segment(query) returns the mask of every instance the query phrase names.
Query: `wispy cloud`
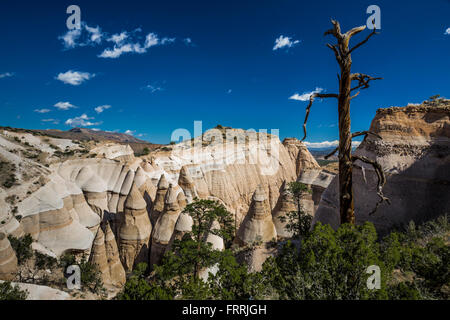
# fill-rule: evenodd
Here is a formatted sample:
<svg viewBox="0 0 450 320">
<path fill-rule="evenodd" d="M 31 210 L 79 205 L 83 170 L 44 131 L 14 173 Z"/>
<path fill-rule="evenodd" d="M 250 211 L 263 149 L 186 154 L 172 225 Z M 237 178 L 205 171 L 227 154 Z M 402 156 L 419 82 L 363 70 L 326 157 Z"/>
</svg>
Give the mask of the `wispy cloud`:
<svg viewBox="0 0 450 320">
<path fill-rule="evenodd" d="M 304 143 L 307 147 L 312 149 L 325 148 L 337 147 L 339 145 L 339 141 L 337 140 L 335 140 L 333 141 L 312 142 L 304 142 Z M 359 141 L 352 141 L 352 147 L 356 147 L 360 145 L 361 142 Z"/>
<path fill-rule="evenodd" d="M 157 91 L 162 91 L 165 89 L 160 86 L 156 85 L 150 85 L 150 84 L 146 86 L 145 85 L 144 89 L 148 90 L 152 93 L 159 92 Z"/>
<path fill-rule="evenodd" d="M 119 34 L 113 34 L 109 39 L 108 37 L 107 41 L 112 42 L 113 42 L 118 45 L 122 43 L 123 43 L 124 40 L 128 38 L 128 32 L 124 31 Z"/>
<path fill-rule="evenodd" d="M 77 86 L 90 79 L 96 76 L 95 75 L 88 72 L 81 72 L 69 70 L 70 71 L 68 71 L 64 73 L 59 73 L 56 79 L 63 82 L 63 83 L 72 85 Z"/>
<path fill-rule="evenodd" d="M 40 121 L 48 123 L 48 122 L 52 122 L 51 123 L 56 125 L 59 124 L 60 120 L 56 119 L 43 119 Z"/>
<path fill-rule="evenodd" d="M 4 78 L 13 77 L 14 75 L 14 73 L 8 72 L 4 73 L 0 73 L 0 79 Z"/>
<path fill-rule="evenodd" d="M 78 107 L 74 105 L 69 102 L 59 102 L 54 105 L 54 107 L 55 107 L 60 110 L 68 110 L 72 108 L 76 108 Z"/>
<path fill-rule="evenodd" d="M 305 92 L 300 95 L 297 93 L 288 98 L 291 100 L 304 101 L 308 101 L 313 94 L 322 92 L 325 89 L 318 87 L 316 87 L 315 90 L 314 90 L 310 92 Z"/>
<path fill-rule="evenodd" d="M 284 48 L 290 48 L 300 43 L 300 40 L 293 40 L 291 39 L 293 38 L 281 35 L 275 40 L 275 44 L 273 48 L 273 51 Z"/>
<path fill-rule="evenodd" d="M 35 109 L 34 112 L 41 113 L 41 114 L 50 112 L 52 110 L 44 108 L 42 109 Z"/>
<path fill-rule="evenodd" d="M 450 27 L 446 29 L 444 33 L 446 35 L 450 35 Z"/>
<path fill-rule="evenodd" d="M 102 44 L 105 40 L 114 44 L 112 48 L 105 48 L 97 57 L 114 59 L 118 58 L 124 54 L 129 53 L 143 54 L 147 52 L 149 48 L 158 45 L 167 45 L 175 42 L 176 38 L 164 37 L 160 39 L 158 35 L 154 33 L 148 33 L 145 37 L 145 39 L 142 43 L 142 37 L 138 33 L 142 32 L 142 28 L 138 28 L 130 32 L 124 31 L 110 35 L 106 32 L 103 32 L 99 26 L 95 27 L 91 27 L 82 21 L 80 29 L 72 30 L 68 31 L 57 39 L 61 40 L 66 50 L 86 46 L 96 46 Z M 186 37 L 185 42 L 187 44 L 192 44 L 192 40 Z"/>
<path fill-rule="evenodd" d="M 138 42 L 132 42 L 132 41 L 125 43 L 123 40 L 116 43 L 113 48 L 108 48 L 103 51 L 98 57 L 103 58 L 108 58 L 115 59 L 126 53 L 134 53 L 141 54 L 146 53 L 148 49 L 154 46 L 159 45 L 163 45 L 172 42 L 171 39 L 165 38 L 161 41 L 156 33 L 149 33 L 146 37 L 144 43 L 142 44 Z M 119 40 L 120 36 L 115 40 Z"/>
<path fill-rule="evenodd" d="M 67 31 L 64 35 L 58 37 L 62 42 L 66 50 L 67 49 L 72 49 L 77 47 L 81 47 L 90 45 L 93 46 L 97 45 L 101 43 L 106 34 L 102 32 L 100 26 L 92 27 L 88 26 L 85 22 L 81 22 L 81 28 Z"/>
<path fill-rule="evenodd" d="M 195 45 L 192 40 L 191 38 L 187 37 L 188 38 L 184 38 L 183 41 L 185 45 L 190 46 L 195 46 Z"/>
<path fill-rule="evenodd" d="M 103 105 L 96 107 L 94 110 L 99 114 L 103 112 L 103 111 L 111 108 L 111 105 Z"/>
<path fill-rule="evenodd" d="M 173 43 L 175 42 L 176 38 L 169 38 L 165 37 L 161 39 L 161 44 L 163 45 Z"/>
<path fill-rule="evenodd" d="M 93 126 L 102 124 L 102 122 L 92 122 L 88 120 L 94 120 L 94 117 L 89 117 L 85 114 L 82 114 L 81 116 L 73 118 L 66 120 L 65 124 L 70 126 L 73 127 L 82 127 Z"/>
<path fill-rule="evenodd" d="M 130 135 L 135 135 L 133 134 L 137 131 L 133 130 L 127 130 L 126 129 L 125 134 Z"/>
<path fill-rule="evenodd" d="M 90 40 L 92 43 L 96 43 L 98 44 L 102 42 L 102 39 L 104 35 L 101 31 L 100 27 L 98 26 L 94 28 L 87 25 L 85 25 L 85 28 L 90 35 Z"/>
</svg>

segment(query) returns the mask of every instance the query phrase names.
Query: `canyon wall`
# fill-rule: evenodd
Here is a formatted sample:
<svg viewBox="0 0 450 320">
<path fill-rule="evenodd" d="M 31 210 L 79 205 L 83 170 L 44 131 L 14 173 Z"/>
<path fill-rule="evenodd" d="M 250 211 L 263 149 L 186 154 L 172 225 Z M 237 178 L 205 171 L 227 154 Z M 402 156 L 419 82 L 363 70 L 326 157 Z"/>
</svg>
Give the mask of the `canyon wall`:
<svg viewBox="0 0 450 320">
<path fill-rule="evenodd" d="M 353 173 L 353 188 L 355 203 L 355 214 L 357 223 L 368 221 L 373 222 L 379 232 L 384 233 L 397 226 L 405 225 L 411 221 L 420 222 L 434 218 L 440 215 L 449 213 L 450 203 L 450 128 L 450 100 L 441 99 L 437 101 L 428 101 L 418 105 L 410 105 L 406 107 L 394 107 L 378 110 L 369 130 L 379 135 L 382 139 L 369 135 L 356 150 L 355 154 L 378 160 L 386 175 L 387 182 L 383 189 L 384 193 L 391 201 L 391 206 L 383 202 L 374 214 L 370 215 L 379 200 L 376 190 L 377 182 L 377 177 L 372 167 L 360 161 L 356 161 Z M 323 194 L 313 222 L 330 223 L 335 229 L 339 224 L 338 176 L 336 177 Z"/>
<path fill-rule="evenodd" d="M 288 139 L 281 143 L 277 137 L 263 133 L 249 133 L 243 130 L 229 129 L 226 134 L 231 134 L 233 139 L 220 140 L 226 135 L 223 131 L 213 129 L 198 138 L 154 151 L 141 158 L 135 157 L 129 147 L 109 143 L 97 145 L 84 156 L 50 164 L 42 172 L 43 185 L 32 192 L 28 191 L 18 202 L 14 214 L 8 204 L 0 206 L 1 219 L 0 232 L 17 236 L 31 234 L 37 248 L 44 254 L 57 257 L 69 252 L 82 254 L 98 265 L 105 285 L 120 288 L 125 283 L 125 273 L 131 271 L 134 265 L 139 262 L 158 263 L 175 238 L 187 231 L 192 223 L 182 212 L 185 206 L 196 198 L 219 200 L 233 215 L 243 246 L 261 237 L 265 242 L 278 237 L 272 214 L 280 200 L 283 185 L 297 179 L 298 174 L 310 169 L 320 170 L 319 167 L 304 145 L 296 139 Z M 2 239 L 5 263 L 14 260 L 6 241 Z M 221 249 L 221 239 L 213 239 L 212 234 L 209 241 Z M 13 266 L 1 269 L 5 275 L 15 268 Z M 257 254 L 257 269 L 265 259 L 259 259 Z M 8 197 L 4 194 L 0 201 Z"/>
</svg>

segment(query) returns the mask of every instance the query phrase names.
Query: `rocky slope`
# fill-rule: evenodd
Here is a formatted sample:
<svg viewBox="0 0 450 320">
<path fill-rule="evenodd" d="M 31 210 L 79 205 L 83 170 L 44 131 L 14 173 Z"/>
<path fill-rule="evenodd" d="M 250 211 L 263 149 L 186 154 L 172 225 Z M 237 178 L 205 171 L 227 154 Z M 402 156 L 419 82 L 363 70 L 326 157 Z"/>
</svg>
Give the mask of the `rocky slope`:
<svg viewBox="0 0 450 320">
<path fill-rule="evenodd" d="M 450 131 L 450 100 L 440 99 L 436 101 L 427 101 L 419 105 L 409 105 L 405 107 L 394 107 L 378 110 L 370 128 L 371 131 L 380 135 L 382 139 L 368 136 L 358 148 L 355 153 L 379 161 L 386 174 L 387 182 L 384 188 L 384 194 L 391 200 L 391 205 L 383 203 L 373 215 L 369 215 L 379 199 L 376 193 L 376 187 L 377 177 L 372 167 L 357 160 L 353 174 L 353 187 L 355 202 L 355 212 L 357 224 L 366 221 L 372 221 L 382 234 L 393 227 L 403 225 L 412 220 L 418 222 L 425 221 L 443 214 L 449 213 L 450 203 Z M 323 194 L 314 220 L 330 224 L 335 227 L 339 225 L 337 179 L 336 177 Z"/>
</svg>

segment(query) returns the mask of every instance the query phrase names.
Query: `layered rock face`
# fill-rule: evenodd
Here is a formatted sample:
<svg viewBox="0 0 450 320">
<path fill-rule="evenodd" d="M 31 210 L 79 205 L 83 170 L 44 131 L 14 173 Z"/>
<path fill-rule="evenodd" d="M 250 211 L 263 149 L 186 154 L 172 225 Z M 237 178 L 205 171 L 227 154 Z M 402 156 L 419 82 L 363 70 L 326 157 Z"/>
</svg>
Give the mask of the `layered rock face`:
<svg viewBox="0 0 450 320">
<path fill-rule="evenodd" d="M 5 233 L 0 232 L 0 280 L 5 280 L 10 281 L 14 279 L 18 271 L 18 264 L 16 255 L 10 244 L 10 243 Z"/>
<path fill-rule="evenodd" d="M 284 180 L 293 181 L 297 178 L 296 168 L 287 150 L 277 137 L 263 133 L 249 133 L 244 130 L 236 129 L 230 129 L 225 133 L 216 129 L 208 131 L 202 137 L 175 145 L 170 157 L 156 157 L 155 162 L 167 172 L 170 182 L 176 184 L 180 176 L 180 171 L 184 166 L 181 187 L 187 190 L 194 184 L 195 188 L 194 192 L 201 198 L 214 197 L 222 200 L 234 215 L 239 225 L 242 222 L 248 211 L 252 196 L 257 186 L 261 184 L 267 192 L 269 206 L 273 210 L 278 200 L 280 187 Z M 225 134 L 226 139 L 222 139 Z M 185 195 L 189 199 L 190 195 Z"/>
<path fill-rule="evenodd" d="M 287 138 L 283 140 L 283 144 L 287 150 L 291 159 L 295 163 L 296 173 L 297 178 L 303 171 L 307 170 L 316 169 L 320 170 L 320 166 L 315 159 L 311 154 L 306 147 L 304 143 L 295 138 Z"/>
<path fill-rule="evenodd" d="M 383 190 L 385 195 L 390 199 L 391 205 L 383 203 L 373 215 L 368 215 L 375 207 L 379 199 L 376 192 L 377 178 L 372 167 L 357 160 L 353 173 L 353 189 L 355 201 L 355 214 L 357 224 L 368 220 L 374 223 L 379 232 L 384 233 L 396 226 L 405 224 L 412 220 L 416 222 L 421 222 L 447 213 L 450 206 L 450 133 L 450 100 L 441 100 L 432 102 L 425 102 L 419 105 L 410 105 L 406 107 L 394 107 L 378 110 L 370 128 L 371 131 L 381 136 L 381 140 L 369 135 L 358 148 L 355 153 L 372 159 L 376 159 L 386 173 L 387 182 Z M 336 177 L 323 194 L 314 222 L 319 221 L 330 224 L 334 227 L 339 226 L 338 189 L 338 182 Z"/>
</svg>

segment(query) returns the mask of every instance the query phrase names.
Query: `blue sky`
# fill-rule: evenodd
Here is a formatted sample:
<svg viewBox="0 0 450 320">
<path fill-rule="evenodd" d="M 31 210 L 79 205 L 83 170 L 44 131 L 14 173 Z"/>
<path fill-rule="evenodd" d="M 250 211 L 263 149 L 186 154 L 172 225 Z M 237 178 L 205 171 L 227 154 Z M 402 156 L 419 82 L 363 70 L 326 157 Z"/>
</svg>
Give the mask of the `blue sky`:
<svg viewBox="0 0 450 320">
<path fill-rule="evenodd" d="M 172 131 L 184 127 L 193 133 L 194 120 L 202 120 L 204 130 L 218 124 L 239 128 L 280 129 L 280 138 L 295 136 L 301 139 L 306 102 L 293 100 L 288 97 L 321 88 L 328 92 L 336 92 L 338 67 L 333 54 L 325 45 L 334 39 L 322 35 L 331 26 L 330 17 L 339 20 L 344 30 L 367 23 L 366 8 L 373 3 L 381 8 L 381 32 L 353 54 L 353 71 L 383 77 L 351 102 L 352 131 L 368 129 L 377 108 L 420 102 L 435 94 L 450 97 L 450 34 L 445 34 L 450 25 L 450 0 L 410 1 L 225 1 L 19 1 L 3 0 L 0 5 L 0 35 L 2 42 L 0 53 L 0 125 L 36 129 L 52 128 L 66 130 L 77 125 L 104 130 L 124 132 L 129 130 L 139 138 L 157 143 L 169 143 Z M 308 125 L 310 142 L 332 141 L 338 138 L 336 101 L 326 101 L 314 103 Z M 82 33 L 72 48 L 61 37 L 67 35 L 66 9 L 71 3 L 81 7 Z M 365 38 L 370 31 L 366 30 L 354 38 L 354 44 Z M 274 50 L 276 39 L 280 39 L 279 48 Z"/>
</svg>

